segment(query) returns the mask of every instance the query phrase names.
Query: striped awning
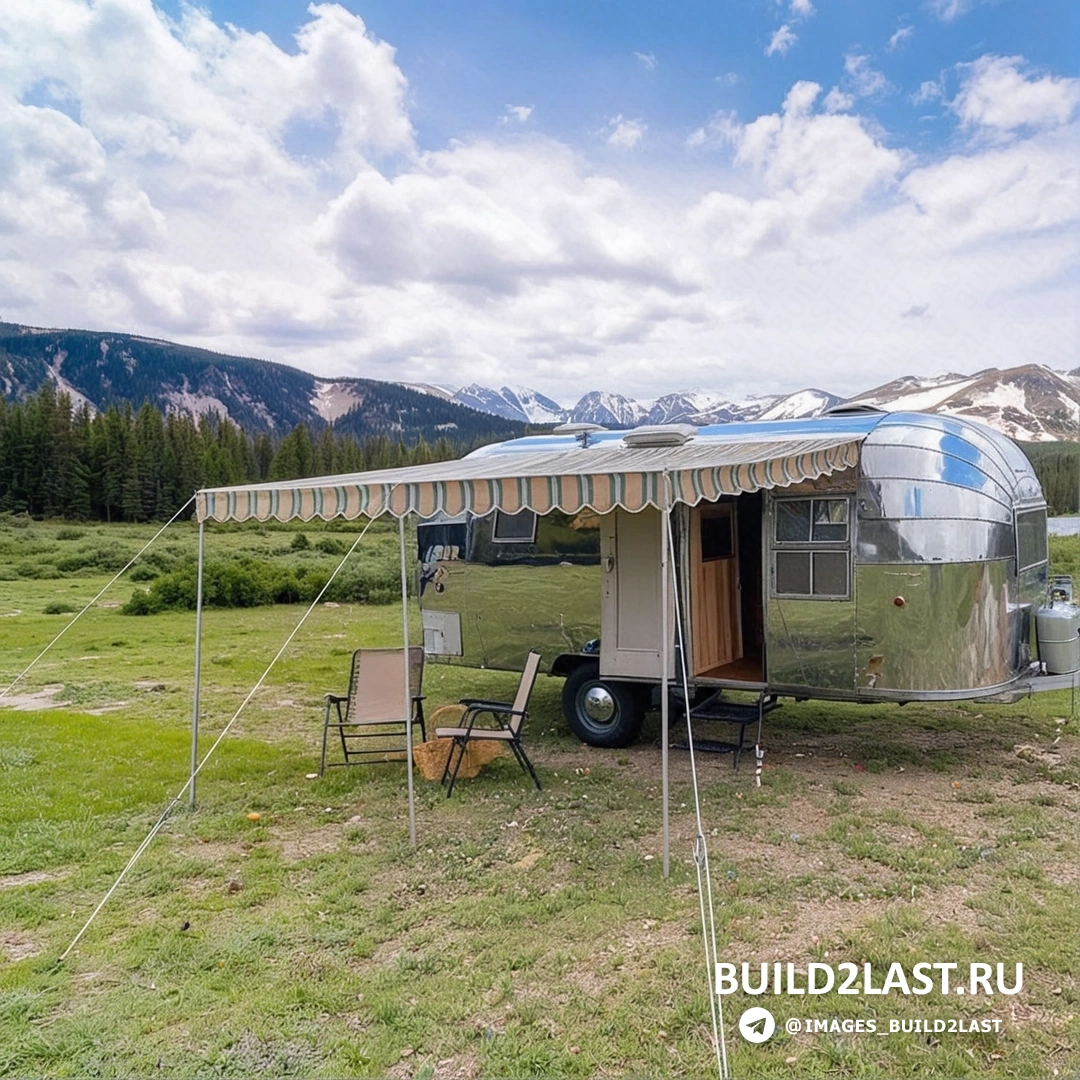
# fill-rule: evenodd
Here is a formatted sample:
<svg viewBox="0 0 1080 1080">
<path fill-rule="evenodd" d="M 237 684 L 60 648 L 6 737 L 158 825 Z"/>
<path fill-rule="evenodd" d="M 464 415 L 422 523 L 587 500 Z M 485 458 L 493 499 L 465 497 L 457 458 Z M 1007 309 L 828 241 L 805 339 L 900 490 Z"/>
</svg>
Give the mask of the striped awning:
<svg viewBox="0 0 1080 1080">
<path fill-rule="evenodd" d="M 199 521 L 299 520 L 417 515 L 422 518 L 468 512 L 482 516 L 496 509 L 511 513 L 528 508 L 542 515 L 556 509 L 572 514 L 586 508 L 602 514 L 619 507 L 632 512 L 679 502 L 692 505 L 724 495 L 785 486 L 856 466 L 862 436 L 846 433 L 816 438 L 779 438 L 767 440 L 696 438 L 679 447 L 628 447 L 620 443 L 501 454 L 478 454 L 451 461 L 388 470 L 200 491 L 196 497 Z"/>
</svg>

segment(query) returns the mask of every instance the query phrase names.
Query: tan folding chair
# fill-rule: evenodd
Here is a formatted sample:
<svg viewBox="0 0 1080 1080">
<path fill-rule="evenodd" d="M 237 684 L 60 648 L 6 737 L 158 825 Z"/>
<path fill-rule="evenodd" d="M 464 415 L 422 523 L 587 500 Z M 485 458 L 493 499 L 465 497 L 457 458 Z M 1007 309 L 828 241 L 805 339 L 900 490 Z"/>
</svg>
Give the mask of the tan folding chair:
<svg viewBox="0 0 1080 1080">
<path fill-rule="evenodd" d="M 408 729 L 405 703 L 403 699 L 403 649 L 378 649 L 362 648 L 353 653 L 349 690 L 346 696 L 325 694 L 325 712 L 320 775 L 325 772 L 329 731 L 334 728 L 339 736 L 344 760 L 330 766 L 403 760 L 407 758 L 406 733 Z M 420 646 L 409 647 L 409 682 L 413 725 L 419 727 L 422 742 L 426 738 L 421 690 L 425 650 Z"/>
<path fill-rule="evenodd" d="M 466 707 L 461 726 L 453 728 L 436 728 L 436 738 L 447 738 L 453 741 L 442 776 L 443 784 L 449 779 L 447 798 L 451 795 L 456 777 L 470 740 L 496 740 L 509 745 L 522 767 L 531 777 L 540 791 L 541 783 L 521 744 L 521 728 L 528 715 L 527 708 L 541 658 L 540 652 L 533 650 L 528 655 L 514 701 L 510 704 L 479 699 L 462 699 L 460 703 Z M 476 717 L 489 713 L 499 726 L 495 727 L 475 727 Z"/>
</svg>

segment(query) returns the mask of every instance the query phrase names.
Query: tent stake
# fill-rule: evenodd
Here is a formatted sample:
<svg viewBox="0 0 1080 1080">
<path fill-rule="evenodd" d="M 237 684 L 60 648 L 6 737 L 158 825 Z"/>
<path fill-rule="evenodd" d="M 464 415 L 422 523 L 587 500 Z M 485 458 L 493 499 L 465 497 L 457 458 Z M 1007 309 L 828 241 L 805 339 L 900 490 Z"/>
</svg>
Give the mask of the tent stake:
<svg viewBox="0 0 1080 1080">
<path fill-rule="evenodd" d="M 196 802 L 196 775 L 198 767 L 198 736 L 200 705 L 201 647 L 201 626 L 202 614 L 205 522 L 200 522 L 199 530 L 197 566 L 197 584 L 195 638 L 194 681 L 191 750 L 191 769 L 189 783 L 189 807 L 194 810 Z"/>
<path fill-rule="evenodd" d="M 666 472 L 662 473 L 663 507 L 661 514 L 661 534 L 660 557 L 661 581 L 661 646 L 660 651 L 661 673 L 662 767 L 662 831 L 663 835 L 662 874 L 665 879 L 670 876 L 669 774 L 669 693 L 667 656 L 671 646 L 668 613 L 668 561 L 670 555 L 668 545 L 668 518 L 670 513 L 668 495 L 668 476 Z"/>
<path fill-rule="evenodd" d="M 413 766 L 412 703 L 410 681 L 409 640 L 408 580 L 406 562 L 404 514 L 399 519 L 400 574 L 401 578 L 402 618 L 404 669 L 404 688 L 406 716 L 407 768 L 410 842 L 413 848 L 417 847 Z"/>
</svg>

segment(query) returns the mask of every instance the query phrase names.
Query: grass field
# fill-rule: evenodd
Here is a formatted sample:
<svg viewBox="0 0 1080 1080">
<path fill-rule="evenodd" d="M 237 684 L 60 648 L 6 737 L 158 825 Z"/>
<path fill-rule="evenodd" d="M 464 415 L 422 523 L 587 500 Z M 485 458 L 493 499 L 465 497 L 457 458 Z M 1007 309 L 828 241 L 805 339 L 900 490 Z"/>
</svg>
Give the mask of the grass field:
<svg viewBox="0 0 1080 1080">
<path fill-rule="evenodd" d="M 194 625 L 189 611 L 132 617 L 119 612 L 136 585 L 123 580 L 21 681 L 0 721 L 0 1076 L 389 1076 L 393 1078 L 715 1076 L 692 849 L 694 830 L 688 756 L 672 751 L 674 859 L 670 881 L 661 878 L 659 718 L 650 714 L 643 741 L 626 751 L 600 751 L 577 744 L 560 720 L 558 679 L 539 681 L 526 740 L 545 786 L 539 794 L 508 758 L 444 796 L 417 776 L 419 849 L 409 846 L 403 768 L 399 765 L 317 771 L 323 692 L 344 690 L 349 655 L 356 646 L 400 643 L 400 608 L 342 603 L 318 608 L 200 777 L 198 809 L 177 811 L 65 963 L 56 962 L 188 773 Z M 735 773 L 727 756 L 699 759 L 703 814 L 712 862 L 720 960 L 871 963 L 882 974 L 891 962 L 1024 963 L 1024 989 L 1016 996 L 753 998 L 724 999 L 733 1077 L 1076 1077 L 1080 1072 L 1080 733 L 1067 692 L 1015 704 L 880 707 L 790 702 L 768 718 L 763 786 L 755 788 L 752 757 Z M 71 618 L 46 609 L 81 608 L 154 529 L 142 526 L 78 527 L 0 520 L 0 686 L 5 686 Z M 206 611 L 203 650 L 203 746 L 225 725 L 303 612 L 301 605 Z M 210 530 L 208 553 L 331 567 L 337 558 L 316 545 L 326 534 L 349 544 L 350 534 L 308 528 L 306 548 L 288 530 Z M 998 1019 L 999 1034 L 786 1034 L 785 1020 L 806 1015 L 829 1020 Z M 430 665 L 425 677 L 428 712 L 463 695 L 511 695 L 514 675 Z M 744 1007 L 764 1002 L 777 1015 L 778 1033 L 761 1047 L 743 1041 L 734 1025 Z M 389 565 L 396 560 L 396 532 L 377 524 L 356 556 Z M 177 562 L 194 552 L 195 531 L 185 524 L 161 538 Z"/>
</svg>

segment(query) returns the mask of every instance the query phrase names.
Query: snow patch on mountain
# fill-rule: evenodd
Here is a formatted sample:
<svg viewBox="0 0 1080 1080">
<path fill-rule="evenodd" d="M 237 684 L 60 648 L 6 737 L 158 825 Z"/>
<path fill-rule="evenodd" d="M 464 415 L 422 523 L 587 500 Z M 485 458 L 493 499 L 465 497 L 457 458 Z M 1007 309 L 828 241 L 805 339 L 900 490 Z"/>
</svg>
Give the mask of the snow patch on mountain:
<svg viewBox="0 0 1080 1080">
<path fill-rule="evenodd" d="M 573 408 L 570 418 L 574 423 L 591 423 L 609 427 L 634 427 L 645 422 L 648 413 L 640 403 L 618 394 L 601 391 L 592 391 L 581 398 Z"/>
<path fill-rule="evenodd" d="M 780 398 L 760 413 L 758 419 L 767 420 L 801 419 L 820 415 L 841 401 L 839 397 L 817 389 L 807 389 Z"/>
<path fill-rule="evenodd" d="M 450 401 L 454 399 L 455 391 L 452 387 L 448 387 L 440 384 L 424 383 L 410 383 L 407 382 L 398 384 L 405 388 L 409 389 L 445 400 Z"/>
<path fill-rule="evenodd" d="M 343 381 L 332 381 L 317 379 L 315 383 L 315 393 L 311 399 L 311 405 L 322 419 L 330 423 L 342 416 L 363 403 L 365 397 L 356 384 Z"/>
<path fill-rule="evenodd" d="M 501 394 L 511 404 L 515 403 L 528 422 L 537 424 L 562 423 L 568 418 L 568 411 L 552 399 L 531 388 L 519 385 L 502 386 Z"/>
</svg>

